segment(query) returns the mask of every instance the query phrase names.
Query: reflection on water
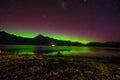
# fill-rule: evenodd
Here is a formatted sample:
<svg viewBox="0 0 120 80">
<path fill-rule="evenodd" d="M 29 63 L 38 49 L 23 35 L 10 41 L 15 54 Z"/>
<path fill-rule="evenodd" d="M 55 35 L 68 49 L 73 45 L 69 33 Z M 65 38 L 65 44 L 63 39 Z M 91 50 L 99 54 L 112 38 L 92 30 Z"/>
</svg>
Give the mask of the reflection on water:
<svg viewBox="0 0 120 80">
<path fill-rule="evenodd" d="M 54 47 L 50 46 L 46 46 L 30 45 L 0 45 L 0 53 L 5 52 L 5 53 L 14 54 L 35 54 L 50 55 L 57 55 L 58 51 L 61 51 L 62 55 L 67 56 L 71 55 L 72 56 L 107 56 L 120 55 L 120 49 L 112 48 L 101 48 L 85 47 L 69 46 L 56 46 Z"/>
</svg>

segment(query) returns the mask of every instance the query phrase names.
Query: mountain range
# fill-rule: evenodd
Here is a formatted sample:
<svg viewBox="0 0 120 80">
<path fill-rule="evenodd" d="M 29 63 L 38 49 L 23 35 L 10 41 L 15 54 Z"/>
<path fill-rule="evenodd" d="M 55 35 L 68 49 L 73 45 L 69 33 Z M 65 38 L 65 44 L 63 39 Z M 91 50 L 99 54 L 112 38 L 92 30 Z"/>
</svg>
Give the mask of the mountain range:
<svg viewBox="0 0 120 80">
<path fill-rule="evenodd" d="M 42 35 L 40 35 L 40 34 L 33 38 L 26 38 L 18 36 L 8 33 L 4 31 L 0 31 L 0 44 L 9 44 L 24 45 L 41 45 L 50 46 L 54 45 L 55 46 L 82 46 L 97 47 L 115 47 L 120 48 L 120 42 L 103 42 L 105 43 L 97 42 L 91 42 L 85 45 L 79 42 L 75 42 L 67 41 L 59 40 L 48 37 L 46 37 Z"/>
<path fill-rule="evenodd" d="M 28 45 L 45 45 L 50 46 L 50 45 L 65 46 L 83 46 L 83 44 L 78 42 L 74 42 L 68 41 L 59 40 L 48 37 L 42 36 L 44 35 L 39 35 L 33 38 L 26 38 L 18 36 L 8 33 L 4 31 L 0 31 L 0 44 L 13 44 Z"/>
</svg>

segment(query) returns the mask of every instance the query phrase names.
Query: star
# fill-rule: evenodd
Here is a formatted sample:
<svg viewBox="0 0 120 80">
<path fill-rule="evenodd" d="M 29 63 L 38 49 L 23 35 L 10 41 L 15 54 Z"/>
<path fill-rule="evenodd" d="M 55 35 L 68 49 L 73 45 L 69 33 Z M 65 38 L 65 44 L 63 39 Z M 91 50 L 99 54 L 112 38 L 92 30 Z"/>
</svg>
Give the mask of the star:
<svg viewBox="0 0 120 80">
<path fill-rule="evenodd" d="M 66 6 L 66 2 L 63 0 L 61 3 L 61 7 L 62 9 L 66 9 L 67 7 Z"/>
</svg>

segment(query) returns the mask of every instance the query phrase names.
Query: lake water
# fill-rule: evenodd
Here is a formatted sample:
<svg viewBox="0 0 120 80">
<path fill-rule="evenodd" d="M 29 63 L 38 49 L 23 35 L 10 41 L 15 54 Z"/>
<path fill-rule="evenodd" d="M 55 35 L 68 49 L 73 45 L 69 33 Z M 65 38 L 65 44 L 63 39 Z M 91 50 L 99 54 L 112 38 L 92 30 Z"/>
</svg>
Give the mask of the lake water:
<svg viewBox="0 0 120 80">
<path fill-rule="evenodd" d="M 26 54 L 32 54 L 30 55 L 35 54 L 50 55 L 57 55 L 58 51 L 60 51 L 62 55 L 67 56 L 90 56 L 105 57 L 116 56 L 120 55 L 120 48 L 108 48 L 102 47 L 104 48 L 100 47 L 102 48 L 92 47 L 86 47 L 70 46 L 53 46 L 55 47 L 50 46 L 46 46 L 32 45 L 0 45 L 0 53 L 16 54 L 21 54 L 19 55 Z"/>
</svg>

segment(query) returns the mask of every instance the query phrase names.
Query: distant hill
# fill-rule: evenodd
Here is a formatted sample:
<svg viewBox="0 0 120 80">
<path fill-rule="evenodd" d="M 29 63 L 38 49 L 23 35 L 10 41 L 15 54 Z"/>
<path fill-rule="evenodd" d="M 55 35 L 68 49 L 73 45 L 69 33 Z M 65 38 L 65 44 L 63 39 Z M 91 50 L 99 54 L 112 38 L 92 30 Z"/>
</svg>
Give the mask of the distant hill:
<svg viewBox="0 0 120 80">
<path fill-rule="evenodd" d="M 94 47 L 111 47 L 120 48 L 120 42 L 106 42 L 102 43 L 98 42 L 93 42 L 89 43 L 85 46 Z"/>
<path fill-rule="evenodd" d="M 42 36 L 44 35 L 39 35 L 33 38 L 25 38 L 11 34 L 8 33 L 3 31 L 0 31 L 0 44 L 14 44 L 29 45 L 49 45 L 47 46 L 51 45 L 64 46 L 83 46 L 83 44 L 76 42 L 66 41 L 58 40 L 48 37 Z"/>
</svg>

